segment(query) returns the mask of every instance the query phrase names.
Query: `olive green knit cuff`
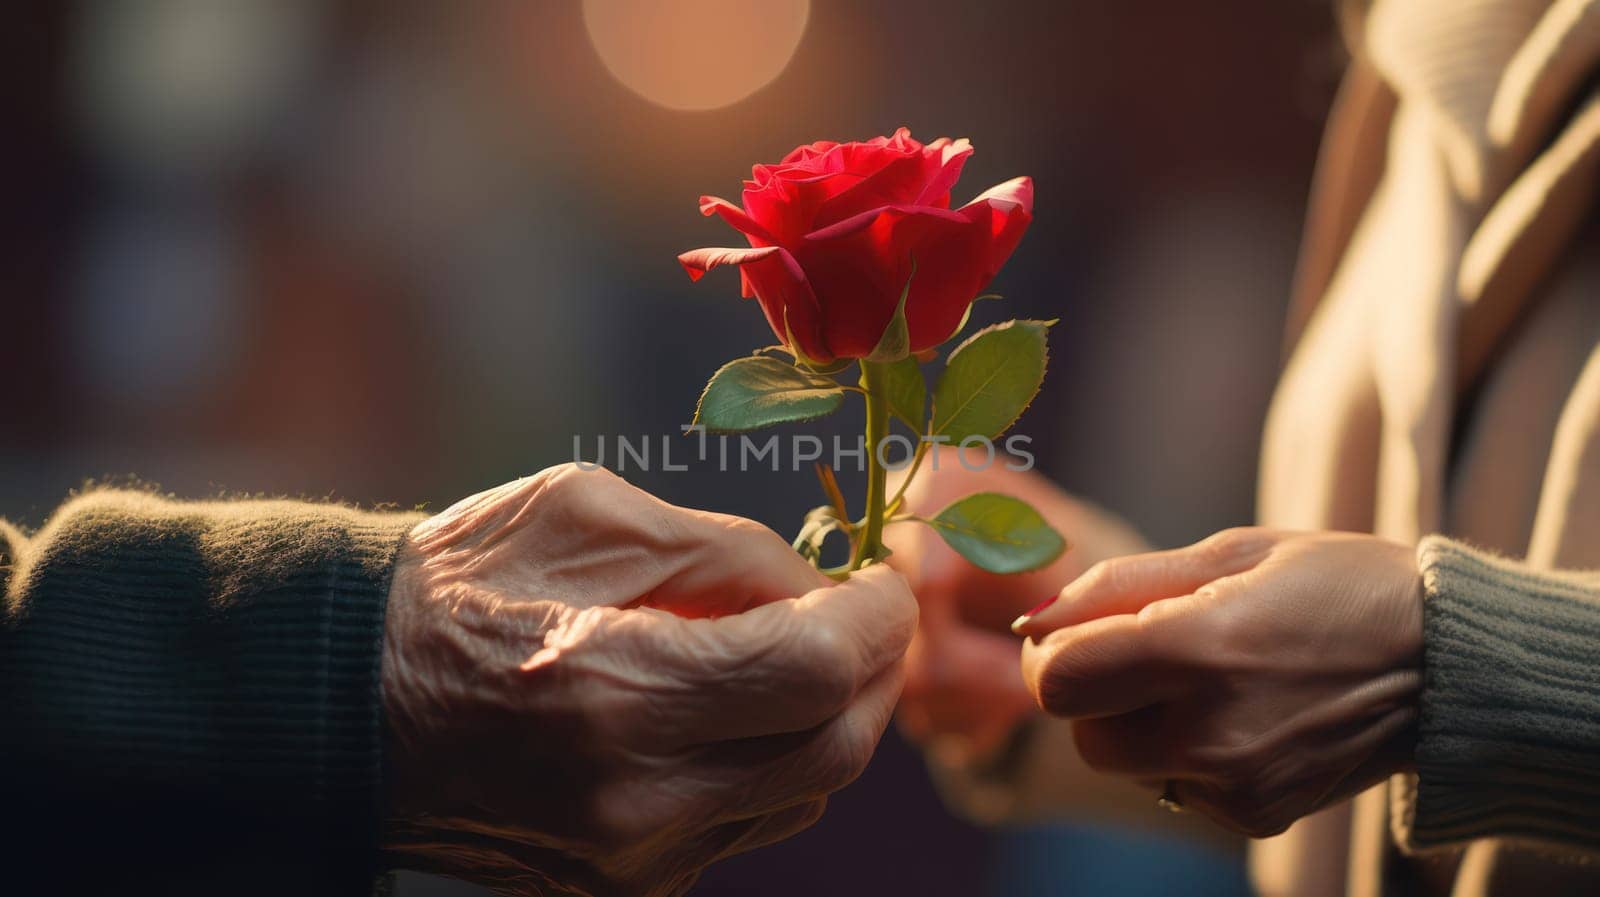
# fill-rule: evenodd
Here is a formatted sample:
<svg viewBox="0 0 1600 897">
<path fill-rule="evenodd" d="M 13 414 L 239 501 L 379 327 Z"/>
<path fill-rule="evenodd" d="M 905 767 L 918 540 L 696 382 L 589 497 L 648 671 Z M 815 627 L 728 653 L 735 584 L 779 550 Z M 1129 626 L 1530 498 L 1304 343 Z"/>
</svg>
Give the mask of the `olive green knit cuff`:
<svg viewBox="0 0 1600 897">
<path fill-rule="evenodd" d="M 1417 555 L 1424 582 L 1424 677 L 1414 778 L 1397 790 L 1395 828 L 1404 846 L 1421 850 L 1493 835 L 1572 851 L 1600 848 L 1600 574 L 1538 571 L 1434 535 L 1422 542 Z"/>
</svg>

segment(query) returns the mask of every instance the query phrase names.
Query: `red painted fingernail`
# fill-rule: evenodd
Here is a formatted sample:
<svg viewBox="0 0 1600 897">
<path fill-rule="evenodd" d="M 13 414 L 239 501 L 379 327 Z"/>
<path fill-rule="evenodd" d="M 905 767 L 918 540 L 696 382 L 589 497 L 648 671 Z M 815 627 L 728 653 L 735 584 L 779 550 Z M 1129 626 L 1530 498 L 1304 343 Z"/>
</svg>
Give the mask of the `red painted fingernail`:
<svg viewBox="0 0 1600 897">
<path fill-rule="evenodd" d="M 1034 616 L 1048 608 L 1058 600 L 1059 593 L 1049 597 L 1042 602 L 1025 613 L 1012 622 L 1011 627 L 1012 631 L 1017 631 Z"/>
<path fill-rule="evenodd" d="M 1023 617 L 1031 617 L 1038 614 L 1052 605 L 1059 599 L 1059 593 L 1052 595 L 1025 613 Z"/>
</svg>

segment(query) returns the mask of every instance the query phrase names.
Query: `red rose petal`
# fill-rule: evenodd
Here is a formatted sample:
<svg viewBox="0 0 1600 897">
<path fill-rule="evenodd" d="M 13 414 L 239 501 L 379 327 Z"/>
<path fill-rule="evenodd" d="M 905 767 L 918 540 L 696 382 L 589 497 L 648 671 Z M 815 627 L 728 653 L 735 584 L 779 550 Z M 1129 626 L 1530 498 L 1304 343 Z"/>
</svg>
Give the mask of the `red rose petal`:
<svg viewBox="0 0 1600 897">
<path fill-rule="evenodd" d="M 795 252 L 822 310 L 823 338 L 841 358 L 869 354 L 892 316 L 915 259 L 916 268 L 906 306 L 912 351 L 921 351 L 946 339 L 962 318 L 972 299 L 986 286 L 1013 251 L 1031 220 L 1032 183 L 1024 177 L 996 186 L 959 210 L 912 206 L 890 206 L 866 212 L 808 235 Z"/>
<path fill-rule="evenodd" d="M 679 254 L 678 260 L 694 282 L 712 269 L 727 265 L 740 266 L 743 287 L 757 297 L 774 335 L 787 346 L 792 333 L 798 349 L 811 359 L 826 362 L 835 358 L 821 332 L 818 303 L 806 276 L 788 251 L 778 246 L 759 248 L 703 248 Z"/>
<path fill-rule="evenodd" d="M 742 207 L 716 197 L 701 197 L 702 213 L 719 216 L 745 236 L 752 249 L 701 249 L 679 257 L 693 279 L 720 265 L 739 265 L 743 295 L 759 298 L 772 329 L 786 343 L 791 332 L 798 350 L 819 361 L 870 354 L 888 323 L 916 260 L 916 272 L 906 304 L 913 351 L 923 351 L 945 340 L 961 320 L 973 297 L 987 285 L 1015 248 L 1032 217 L 1032 181 L 1024 177 L 995 186 L 958 210 L 950 210 L 950 194 L 973 150 L 968 141 L 940 138 L 924 146 L 902 127 L 892 135 L 855 143 L 819 141 L 796 148 L 775 165 L 756 165 L 743 187 Z"/>
<path fill-rule="evenodd" d="M 812 222 L 812 229 L 824 227 L 873 209 L 891 205 L 948 206 L 948 195 L 972 150 L 966 140 L 955 142 L 944 141 L 941 145 L 924 148 L 919 145 L 916 151 L 896 158 L 883 153 L 873 162 L 880 167 L 844 190 L 837 192 L 818 208 Z"/>
<path fill-rule="evenodd" d="M 700 210 L 702 215 L 709 216 L 715 214 L 751 239 L 752 245 L 757 247 L 773 245 L 776 241 L 768 230 L 739 207 L 726 200 L 713 196 L 700 196 Z"/>
</svg>

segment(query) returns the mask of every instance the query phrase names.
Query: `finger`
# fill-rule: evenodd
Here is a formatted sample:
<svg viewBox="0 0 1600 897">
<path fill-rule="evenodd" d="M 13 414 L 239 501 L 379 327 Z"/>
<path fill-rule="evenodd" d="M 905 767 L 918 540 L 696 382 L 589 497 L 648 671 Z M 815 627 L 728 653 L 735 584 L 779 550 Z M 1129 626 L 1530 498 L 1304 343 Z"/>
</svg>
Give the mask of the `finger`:
<svg viewBox="0 0 1600 897">
<path fill-rule="evenodd" d="M 1060 591 L 1057 601 L 1016 620 L 1011 629 L 1021 636 L 1034 637 L 1065 627 L 1114 615 L 1136 613 L 1151 602 L 1194 592 L 1214 580 L 1246 571 L 1262 561 L 1278 537 L 1273 531 L 1261 529 L 1240 529 L 1221 532 L 1203 541 L 1184 548 L 1109 559 L 1099 563 Z"/>
<path fill-rule="evenodd" d="M 1161 778 L 1139 778 L 1136 783 L 1150 792 L 1155 809 L 1178 813 L 1197 813 L 1205 816 L 1232 830 L 1233 826 L 1221 821 L 1216 809 L 1214 790 L 1204 783 L 1170 776 Z"/>
<path fill-rule="evenodd" d="M 928 703 L 950 701 L 966 704 L 991 704 L 1032 706 L 1032 697 L 1018 672 L 1019 643 L 1013 639 L 966 627 L 948 627 L 941 630 L 920 630 L 906 656 L 908 675 L 903 702 L 908 703 Z"/>
<path fill-rule="evenodd" d="M 1016 640 L 958 625 L 937 631 L 921 629 L 907 654 L 907 681 L 899 710 L 900 727 L 912 740 L 923 743 L 938 739 L 958 739 L 965 753 L 983 755 L 1004 741 L 1019 720 L 1034 713 L 1034 700 L 1018 672 L 1019 645 Z"/>
<path fill-rule="evenodd" d="M 1176 806 L 1171 808 L 1173 812 L 1190 813 L 1204 816 L 1225 829 L 1249 837 L 1249 833 L 1239 826 L 1224 809 L 1225 799 L 1215 785 L 1206 781 L 1167 776 L 1160 778 L 1143 778 L 1137 780 L 1137 784 L 1149 791 L 1155 808 L 1163 807 L 1157 801 L 1161 799 L 1171 800 Z"/>
<path fill-rule="evenodd" d="M 828 798 L 820 798 L 764 816 L 747 827 L 737 839 L 717 855 L 718 860 L 771 845 L 788 839 L 809 828 L 820 820 L 826 809 Z"/>
<path fill-rule="evenodd" d="M 1073 738 L 1080 756 L 1090 768 L 1100 773 L 1147 779 L 1164 779 L 1186 773 L 1177 759 L 1180 752 L 1175 740 L 1183 733 L 1171 731 L 1169 709 L 1164 705 L 1153 705 L 1126 714 L 1079 720 L 1073 723 Z"/>
<path fill-rule="evenodd" d="M 887 567 L 875 566 L 853 574 L 847 581 L 814 590 L 798 598 L 763 605 L 743 613 L 714 620 L 685 621 L 671 648 L 677 652 L 679 666 L 696 666 L 684 696 L 692 702 L 686 723 L 696 743 L 808 730 L 822 724 L 852 705 L 863 688 L 904 656 L 916 628 L 918 607 L 901 577 Z"/>
<path fill-rule="evenodd" d="M 1146 782 L 1158 794 L 1172 799 L 1182 811 L 1202 815 L 1223 828 L 1248 838 L 1257 839 L 1272 837 L 1285 831 L 1297 816 L 1270 806 L 1244 806 L 1240 804 L 1236 790 L 1208 780 L 1191 778 L 1168 778 Z"/>
<path fill-rule="evenodd" d="M 702 511 L 687 511 L 685 524 L 696 531 L 695 550 L 673 558 L 679 569 L 643 598 L 641 605 L 661 608 L 683 617 L 712 617 L 736 614 L 764 604 L 795 597 L 832 582 L 802 558 L 775 531 L 748 519 Z"/>
<path fill-rule="evenodd" d="M 701 812 L 710 818 L 727 819 L 774 812 L 819 799 L 850 784 L 864 772 L 890 720 L 903 683 L 903 668 L 897 664 L 871 681 L 848 707 L 827 722 L 810 730 L 707 745 L 685 776 L 694 783 L 713 783 Z"/>
<path fill-rule="evenodd" d="M 1179 812 L 1192 813 L 1205 817 L 1222 828 L 1247 838 L 1256 839 L 1271 837 L 1284 831 L 1292 819 L 1275 822 L 1270 814 L 1252 812 L 1242 815 L 1236 810 L 1233 796 L 1225 789 L 1213 782 L 1195 779 L 1169 778 L 1148 783 L 1155 793 L 1175 802 Z"/>
<path fill-rule="evenodd" d="M 1169 605 L 1170 611 L 1155 614 L 1119 615 L 1090 621 L 1026 642 L 1022 652 L 1023 677 L 1042 710 L 1066 718 L 1089 718 L 1125 713 L 1159 702 L 1179 698 L 1195 687 L 1194 676 L 1184 674 L 1191 665 L 1190 652 L 1182 646 L 1183 628 L 1172 621 L 1182 616 L 1182 608 Z M 1176 604 L 1187 599 L 1168 599 Z"/>
</svg>

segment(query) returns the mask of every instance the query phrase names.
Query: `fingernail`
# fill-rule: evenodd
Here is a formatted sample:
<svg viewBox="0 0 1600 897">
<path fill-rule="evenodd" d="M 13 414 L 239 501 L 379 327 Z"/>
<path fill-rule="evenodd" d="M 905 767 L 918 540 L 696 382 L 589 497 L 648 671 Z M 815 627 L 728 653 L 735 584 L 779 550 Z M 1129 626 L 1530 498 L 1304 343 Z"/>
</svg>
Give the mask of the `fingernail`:
<svg viewBox="0 0 1600 897">
<path fill-rule="evenodd" d="M 1027 622 L 1031 618 L 1053 605 L 1059 599 L 1059 592 L 1049 597 L 1014 620 L 1011 625 L 1012 632 L 1018 632 Z"/>
</svg>

